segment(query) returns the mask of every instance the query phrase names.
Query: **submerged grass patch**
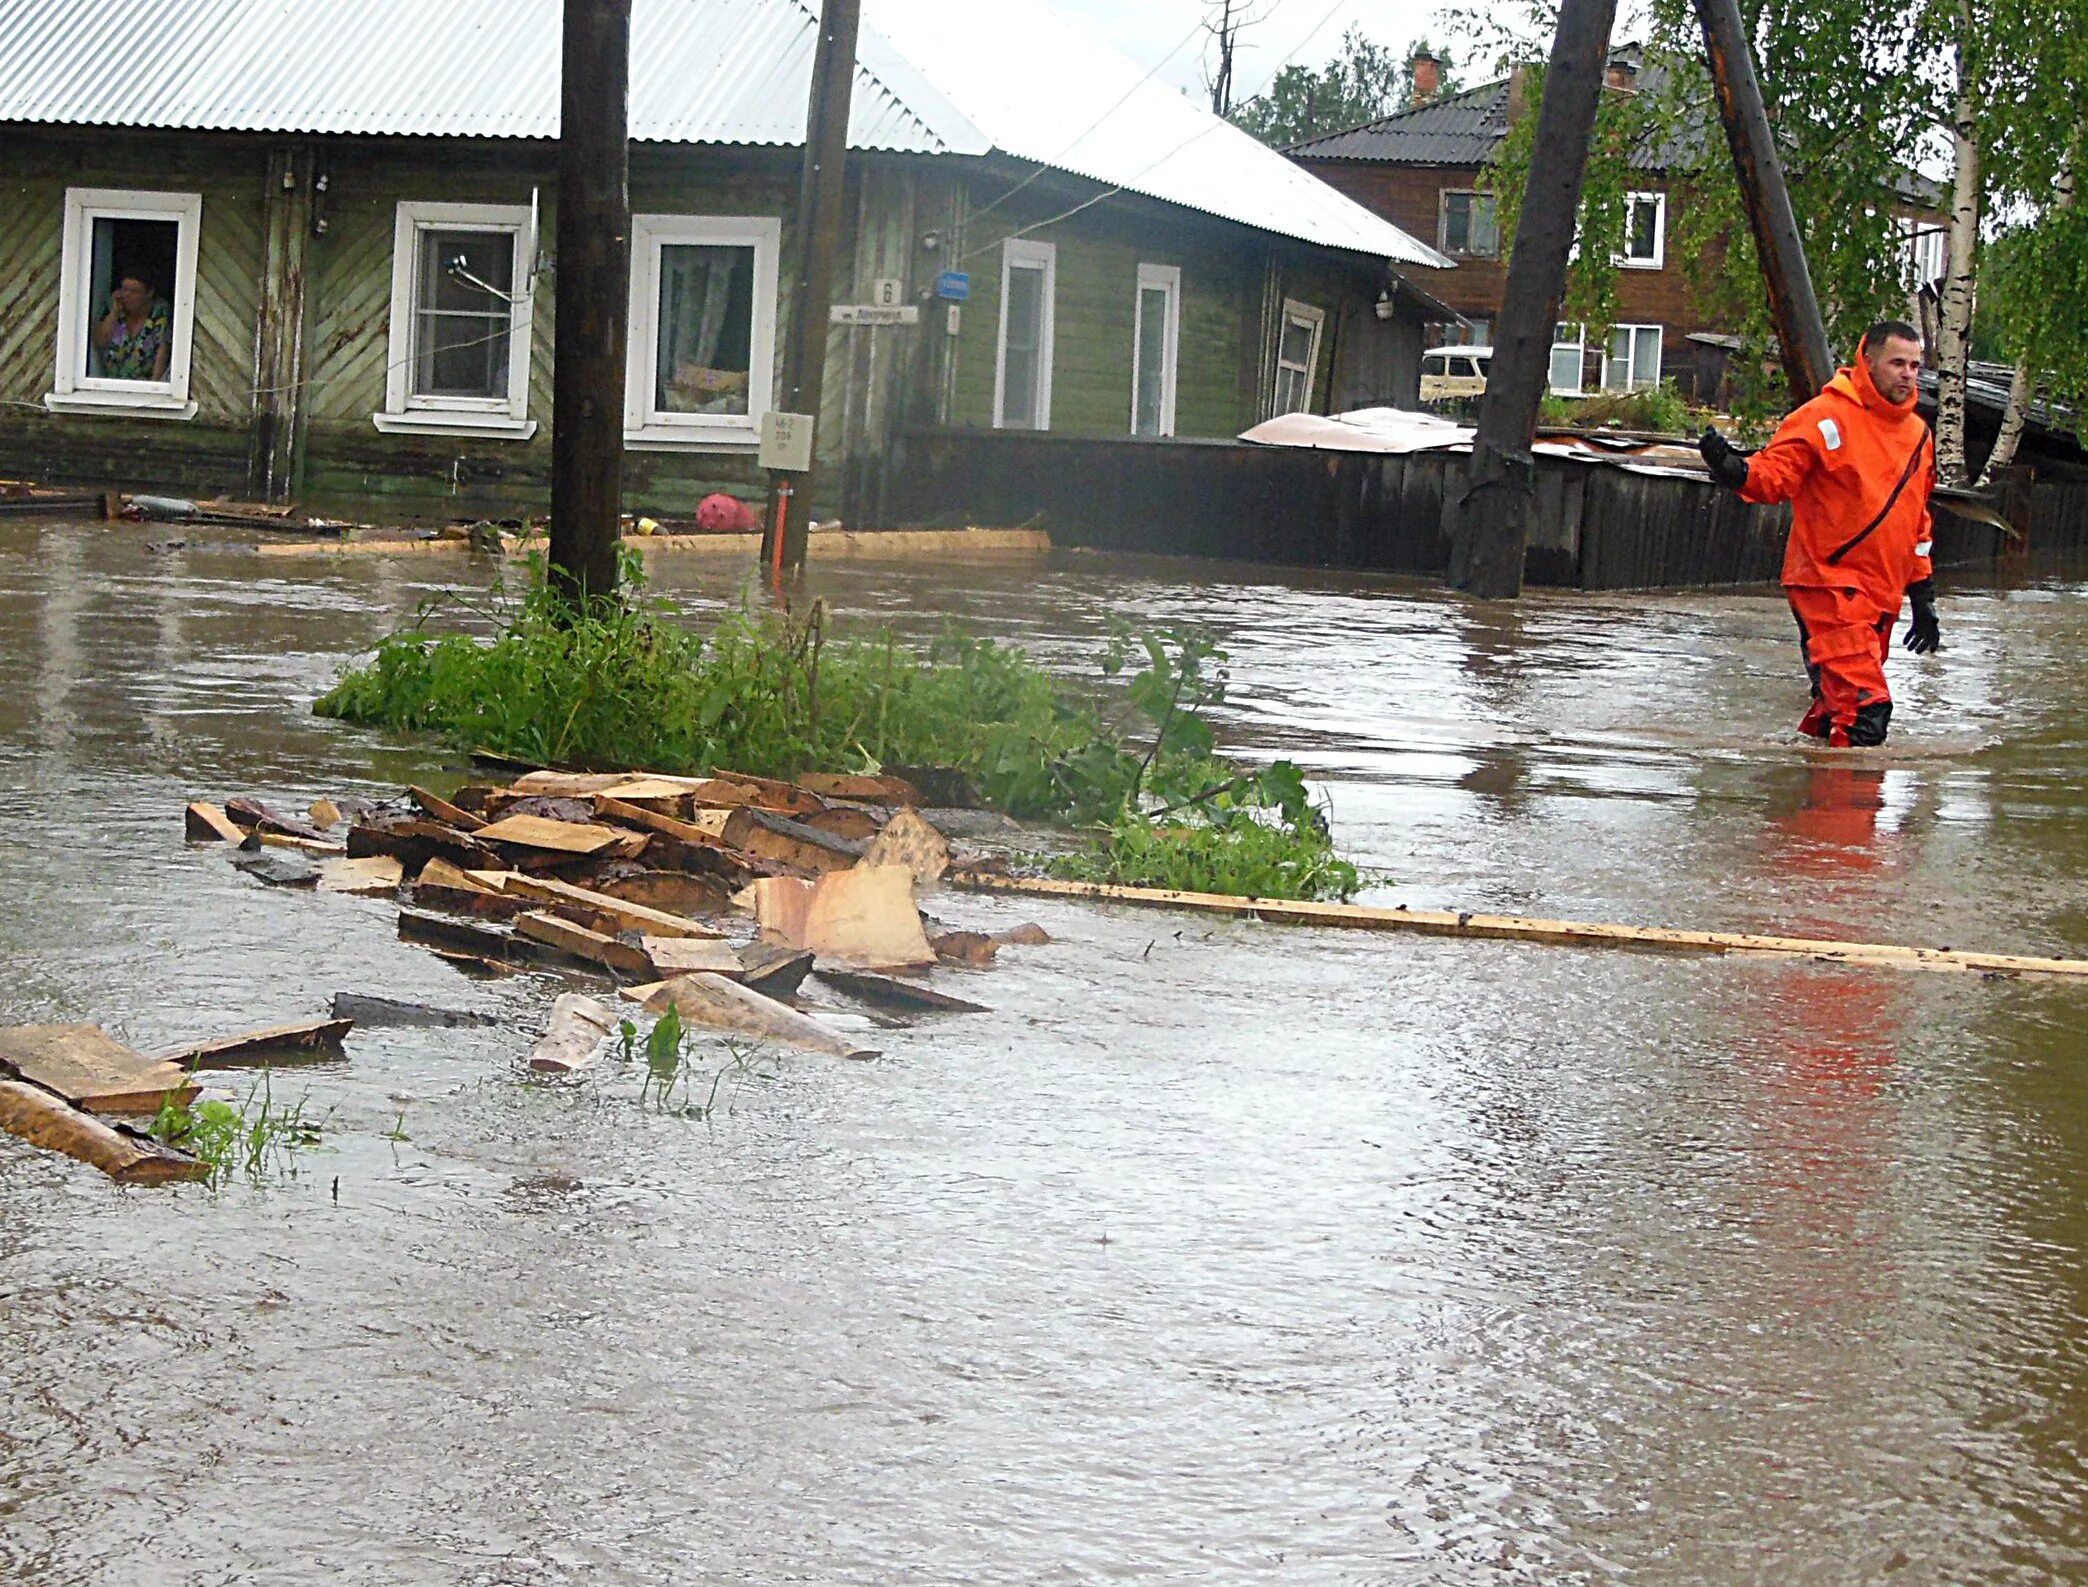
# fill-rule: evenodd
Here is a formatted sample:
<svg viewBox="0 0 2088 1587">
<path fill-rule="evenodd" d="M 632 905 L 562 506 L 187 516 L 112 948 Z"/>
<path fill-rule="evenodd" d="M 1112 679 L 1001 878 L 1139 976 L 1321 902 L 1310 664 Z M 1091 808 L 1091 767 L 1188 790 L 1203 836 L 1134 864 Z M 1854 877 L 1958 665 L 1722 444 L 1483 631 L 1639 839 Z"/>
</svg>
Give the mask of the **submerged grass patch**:
<svg viewBox="0 0 2088 1587">
<path fill-rule="evenodd" d="M 648 593 L 635 555 L 625 566 L 626 595 L 577 615 L 549 590 L 534 559 L 527 594 L 498 612 L 491 638 L 431 629 L 434 607 L 344 675 L 314 710 L 347 721 L 440 733 L 454 744 L 561 767 L 702 775 L 722 768 L 787 779 L 807 772 L 934 766 L 961 769 L 991 806 L 1015 816 L 1096 828 L 1102 836 L 1092 864 L 1114 867 L 1108 879 L 1168 875 L 1156 885 L 1290 897 L 1344 896 L 1355 888 L 1355 872 L 1337 859 L 1295 767 L 1285 763 L 1250 774 L 1215 754 L 1215 733 L 1203 713 L 1225 697 L 1225 656 L 1194 630 L 1117 631 L 1103 656 L 1104 673 L 1123 682 L 1121 698 L 1086 697 L 1018 651 L 956 630 L 917 650 L 889 634 L 833 634 L 820 603 L 804 618 L 744 607 L 701 635 L 673 601 Z M 1250 878 L 1264 885 L 1235 890 L 1228 878 Z"/>
<path fill-rule="evenodd" d="M 169 1098 L 151 1123 L 150 1132 L 157 1139 L 188 1152 L 209 1166 L 209 1182 L 217 1186 L 239 1171 L 253 1181 L 296 1174 L 295 1154 L 319 1145 L 320 1123 L 305 1116 L 305 1098 L 286 1106 L 274 1100 L 269 1072 L 265 1068 L 241 1102 L 211 1099 L 184 1106 Z"/>
</svg>

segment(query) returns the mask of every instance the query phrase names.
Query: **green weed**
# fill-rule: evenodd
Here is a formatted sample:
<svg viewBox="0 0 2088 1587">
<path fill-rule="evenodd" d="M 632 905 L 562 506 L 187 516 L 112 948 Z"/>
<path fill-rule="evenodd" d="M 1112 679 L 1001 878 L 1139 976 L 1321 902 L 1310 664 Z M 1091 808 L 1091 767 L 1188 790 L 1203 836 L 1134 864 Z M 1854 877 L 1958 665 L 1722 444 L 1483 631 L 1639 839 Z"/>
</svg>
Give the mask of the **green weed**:
<svg viewBox="0 0 2088 1587">
<path fill-rule="evenodd" d="M 1220 757 L 1207 712 L 1225 700 L 1227 660 L 1208 637 L 1190 628 L 1114 629 L 1101 665 L 1121 690 L 1093 699 L 1054 679 L 1020 651 L 952 630 L 921 651 L 884 634 L 831 634 L 822 603 L 802 617 L 743 608 L 700 637 L 673 602 L 647 593 L 641 568 L 628 567 L 625 594 L 578 615 L 545 589 L 541 565 L 532 561 L 530 588 L 489 640 L 429 632 L 430 608 L 411 629 L 382 641 L 370 661 L 347 672 L 314 709 L 348 721 L 439 732 L 454 743 L 563 767 L 702 774 L 723 768 L 776 777 L 921 764 L 961 769 L 990 805 L 1014 816 L 1098 827 L 1110 833 L 1098 864 L 1114 853 L 1126 867 L 1152 845 L 1127 835 L 1136 825 L 1201 834 L 1170 851 L 1205 855 L 1207 881 L 1232 873 L 1218 860 L 1229 844 L 1243 847 L 1238 873 L 1266 879 L 1283 896 L 1325 896 L 1354 873 L 1332 861 L 1323 823 L 1305 800 L 1302 776 L 1287 762 L 1249 774 Z"/>
<path fill-rule="evenodd" d="M 622 1055 L 627 1063 L 642 1051 L 648 1072 L 641 1085 L 640 1104 L 694 1119 L 709 1119 L 732 1100 L 746 1080 L 771 1078 L 778 1068 L 777 1060 L 755 1047 L 727 1041 L 728 1062 L 706 1073 L 697 1068 L 695 1045 L 677 1010 L 670 1007 L 656 1022 L 642 1044 L 637 1042 L 635 1026 L 625 1020 L 620 1026 Z"/>
<path fill-rule="evenodd" d="M 295 1177 L 295 1154 L 320 1144 L 320 1122 L 305 1117 L 306 1097 L 286 1106 L 274 1103 L 270 1072 L 265 1068 L 243 1100 L 236 1103 L 219 1099 L 204 1100 L 191 1106 L 179 1104 L 170 1096 L 152 1122 L 151 1135 L 195 1156 L 209 1166 L 209 1182 L 216 1186 L 238 1171 L 257 1183 L 273 1176 Z"/>
</svg>

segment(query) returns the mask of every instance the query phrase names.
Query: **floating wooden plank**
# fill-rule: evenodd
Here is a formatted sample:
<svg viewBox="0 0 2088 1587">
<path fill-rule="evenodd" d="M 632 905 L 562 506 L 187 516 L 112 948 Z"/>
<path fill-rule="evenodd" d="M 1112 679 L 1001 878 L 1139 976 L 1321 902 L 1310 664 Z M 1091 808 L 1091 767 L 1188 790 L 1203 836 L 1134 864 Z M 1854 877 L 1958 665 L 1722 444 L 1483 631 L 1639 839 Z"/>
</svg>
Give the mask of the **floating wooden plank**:
<svg viewBox="0 0 2088 1587">
<path fill-rule="evenodd" d="M 546 903 L 574 906 L 614 921 L 618 930 L 631 930 L 664 937 L 717 938 L 723 933 L 686 918 L 552 878 L 517 875 L 507 882 L 504 893 Z"/>
<path fill-rule="evenodd" d="M 509 815 L 478 829 L 473 835 L 481 843 L 498 843 L 532 849 L 579 855 L 593 855 L 618 843 L 623 834 L 604 826 L 551 820 L 533 815 Z"/>
<path fill-rule="evenodd" d="M 188 803 L 185 810 L 185 836 L 190 842 L 221 841 L 236 847 L 245 841 L 247 834 L 229 819 L 225 812 L 215 804 L 200 801 Z"/>
<path fill-rule="evenodd" d="M 338 857 L 347 854 L 346 843 L 334 840 L 309 838 L 258 829 L 249 834 L 249 838 L 263 846 L 295 851 L 320 857 Z"/>
<path fill-rule="evenodd" d="M 741 969 L 736 978 L 751 989 L 773 998 L 787 999 L 795 995 L 814 964 L 816 957 L 812 953 L 771 943 L 755 942 L 737 948 Z"/>
<path fill-rule="evenodd" d="M 498 967 L 516 963 L 570 965 L 571 958 L 547 945 L 474 920 L 463 920 L 415 909 L 401 909 L 398 927 L 400 938 L 431 948 L 447 957 L 489 961 Z"/>
<path fill-rule="evenodd" d="M 332 800 L 322 796 L 309 807 L 308 814 L 314 827 L 324 830 L 330 830 L 340 824 L 343 818 L 339 806 Z"/>
<path fill-rule="evenodd" d="M 990 940 L 999 945 L 1008 946 L 1048 946 L 1053 940 L 1043 927 L 1034 923 L 1026 923 L 992 934 Z"/>
<path fill-rule="evenodd" d="M 833 837 L 856 843 L 866 843 L 875 838 L 885 823 L 870 810 L 858 805 L 836 804 L 827 810 L 800 817 L 802 824 Z"/>
<path fill-rule="evenodd" d="M 241 871 L 269 885 L 294 888 L 316 887 L 321 875 L 321 868 L 315 860 L 305 854 L 262 848 L 257 841 L 251 850 L 243 845 L 229 856 L 230 862 Z"/>
<path fill-rule="evenodd" d="M 97 1113 L 156 1113 L 169 1098 L 186 1105 L 198 1092 L 181 1065 L 141 1054 L 113 1039 L 97 1026 L 86 1024 L 0 1027 L 0 1069 L 60 1096 L 78 1108 Z"/>
<path fill-rule="evenodd" d="M 431 818 L 445 825 L 466 833 L 476 832 L 487 824 L 483 819 L 452 802 L 416 785 L 407 789 L 408 796 Z"/>
<path fill-rule="evenodd" d="M 1616 947 L 1674 953 L 1758 955 L 1864 966 L 2022 977 L 2088 978 L 2088 960 L 2049 958 L 1745 933 L 1692 931 L 1463 912 L 1427 911 L 1346 904 L 1312 903 L 1126 887 L 971 871 L 952 874 L 951 884 L 973 890 L 1177 909 L 1282 923 L 1579 946 Z"/>
<path fill-rule="evenodd" d="M 911 873 L 903 867 L 892 866 L 830 872 L 811 885 L 786 878 L 766 878 L 753 885 L 753 904 L 765 938 L 864 968 L 877 969 L 919 968 L 935 964 L 936 956 L 927 940 L 913 898 Z"/>
<path fill-rule="evenodd" d="M 387 895 L 396 891 L 403 881 L 404 872 L 402 862 L 395 856 L 379 855 L 354 859 L 340 858 L 330 860 L 321 866 L 318 882 L 318 891 L 362 895 Z"/>
<path fill-rule="evenodd" d="M 416 877 L 416 887 L 439 888 L 462 892 L 477 892 L 497 897 L 502 887 L 485 878 L 490 875 L 502 878 L 513 873 L 501 872 L 490 873 L 469 871 L 437 856 L 427 861 Z"/>
<path fill-rule="evenodd" d="M 826 802 L 818 796 L 791 783 L 737 772 L 720 772 L 716 778 L 691 789 L 692 801 L 699 806 L 708 804 L 763 809 L 787 815 L 807 815 L 826 809 Z"/>
<path fill-rule="evenodd" d="M 617 1027 L 615 1014 L 596 1000 L 577 993 L 564 993 L 552 1005 L 546 1034 L 537 1042 L 530 1055 L 527 1066 L 535 1072 L 569 1074 L 585 1068 L 595 1060 L 603 1042 Z"/>
<path fill-rule="evenodd" d="M 673 779 L 654 776 L 646 776 L 619 782 L 593 795 L 597 802 L 606 798 L 628 803 L 651 801 L 684 802 L 701 779 Z"/>
<path fill-rule="evenodd" d="M 307 1053 L 337 1051 L 354 1023 L 350 1018 L 336 1017 L 266 1028 L 201 1043 L 160 1055 L 162 1060 L 184 1069 L 223 1067 L 290 1052 Z"/>
<path fill-rule="evenodd" d="M 475 1011 L 446 1009 L 429 1005 L 371 995 L 344 992 L 335 994 L 331 1011 L 336 1020 L 371 1027 L 453 1027 L 486 1026 L 501 1023 L 496 1016 Z"/>
<path fill-rule="evenodd" d="M 851 1038 L 774 999 L 764 996 L 720 975 L 702 973 L 670 979 L 645 1004 L 657 1014 L 672 1006 L 686 1024 L 727 1031 L 845 1058 L 876 1057 L 876 1052 L 860 1047 Z"/>
<path fill-rule="evenodd" d="M 418 873 L 430 860 L 438 857 L 464 868 L 497 868 L 504 863 L 496 851 L 456 828 L 421 817 L 381 811 L 351 825 L 347 835 L 346 854 L 352 858 L 388 853 L 398 858 L 408 870 Z"/>
<path fill-rule="evenodd" d="M 226 801 L 225 809 L 228 816 L 239 825 L 313 842 L 329 842 L 325 834 L 307 822 L 276 811 L 259 799 L 248 797 L 236 797 Z"/>
<path fill-rule="evenodd" d="M 820 980 L 867 1003 L 879 1006 L 914 1011 L 921 1010 L 982 1013 L 991 1011 L 985 1006 L 931 988 L 895 978 L 860 972 L 845 971 L 821 965 L 814 972 Z"/>
<path fill-rule="evenodd" d="M 784 864 L 813 875 L 849 868 L 860 860 L 863 846 L 770 811 L 750 806 L 734 812 L 724 827 L 724 842 L 731 847 Z"/>
<path fill-rule="evenodd" d="M 734 811 L 703 812 L 718 819 L 702 822 L 688 821 L 624 801 L 607 793 L 594 796 L 594 810 L 605 819 L 667 835 L 692 844 L 727 847 L 723 834 Z"/>
<path fill-rule="evenodd" d="M 62 1153 L 97 1168 L 117 1182 L 132 1185 L 154 1185 L 204 1179 L 210 1171 L 199 1159 L 153 1140 L 138 1132 L 122 1129 L 75 1107 L 38 1086 L 19 1080 L 0 1080 L 0 1128 L 44 1149 Z"/>
<path fill-rule="evenodd" d="M 922 803 L 920 791 L 911 783 L 897 776 L 815 773 L 809 773 L 797 779 L 798 785 L 824 798 L 887 805 L 913 806 Z"/>
<path fill-rule="evenodd" d="M 567 797 L 586 797 L 634 779 L 631 773 L 588 774 L 540 770 L 530 772 L 516 779 L 510 786 L 510 792 L 520 795 L 547 795 Z"/>
<path fill-rule="evenodd" d="M 641 945 L 654 975 L 663 980 L 679 975 L 701 972 L 718 973 L 737 979 L 743 974 L 741 962 L 731 945 L 721 940 L 649 936 L 641 938 Z"/>
<path fill-rule="evenodd" d="M 883 829 L 864 849 L 859 863 L 863 866 L 900 865 L 912 872 L 917 890 L 933 889 L 949 868 L 951 856 L 947 839 L 916 810 L 904 808 L 897 811 Z"/>
<path fill-rule="evenodd" d="M 674 871 L 645 871 L 596 883 L 594 890 L 620 900 L 685 918 L 724 913 L 731 907 L 729 890 L 715 878 Z"/>
<path fill-rule="evenodd" d="M 649 977 L 654 974 L 651 962 L 641 949 L 607 934 L 595 931 L 548 912 L 532 912 L 519 914 L 514 921 L 514 931 L 520 936 L 620 973 Z"/>
</svg>

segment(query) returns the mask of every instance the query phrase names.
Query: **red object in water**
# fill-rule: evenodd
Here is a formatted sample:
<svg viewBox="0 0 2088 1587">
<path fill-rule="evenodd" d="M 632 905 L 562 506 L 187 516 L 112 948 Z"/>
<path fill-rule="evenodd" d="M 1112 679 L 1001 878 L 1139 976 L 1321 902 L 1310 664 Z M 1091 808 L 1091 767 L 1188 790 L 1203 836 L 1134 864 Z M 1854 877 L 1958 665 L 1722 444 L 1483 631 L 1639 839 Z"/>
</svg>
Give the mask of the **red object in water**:
<svg viewBox="0 0 2088 1587">
<path fill-rule="evenodd" d="M 715 493 L 704 498 L 698 505 L 695 516 L 698 531 L 720 533 L 756 531 L 762 526 L 754 511 L 737 499 L 724 493 Z"/>
</svg>

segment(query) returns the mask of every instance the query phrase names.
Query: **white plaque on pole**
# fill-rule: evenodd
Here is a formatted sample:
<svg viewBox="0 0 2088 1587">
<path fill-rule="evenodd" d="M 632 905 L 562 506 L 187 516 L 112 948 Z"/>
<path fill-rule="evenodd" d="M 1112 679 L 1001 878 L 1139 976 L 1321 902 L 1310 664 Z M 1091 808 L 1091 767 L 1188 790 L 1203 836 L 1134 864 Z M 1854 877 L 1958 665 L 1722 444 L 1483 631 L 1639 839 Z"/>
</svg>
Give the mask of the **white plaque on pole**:
<svg viewBox="0 0 2088 1587">
<path fill-rule="evenodd" d="M 810 472 L 813 465 L 814 419 L 809 415 L 769 410 L 762 417 L 758 462 L 763 469 L 790 472 Z"/>
</svg>

